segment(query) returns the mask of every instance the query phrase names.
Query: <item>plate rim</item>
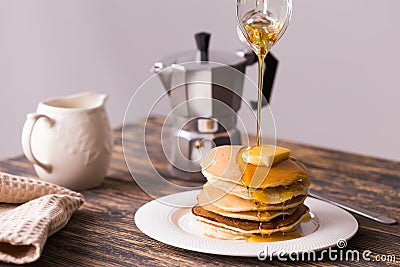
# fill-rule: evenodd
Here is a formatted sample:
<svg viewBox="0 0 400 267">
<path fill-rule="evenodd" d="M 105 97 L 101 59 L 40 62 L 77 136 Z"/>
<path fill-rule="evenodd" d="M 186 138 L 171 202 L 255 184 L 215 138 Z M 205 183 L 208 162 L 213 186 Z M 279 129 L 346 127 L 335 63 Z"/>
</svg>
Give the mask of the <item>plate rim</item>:
<svg viewBox="0 0 400 267">
<path fill-rule="evenodd" d="M 191 190 L 164 196 L 158 199 L 154 199 L 141 206 L 136 212 L 134 216 L 134 220 L 136 225 L 141 232 L 147 236 L 159 242 L 175 247 L 192 251 L 217 255 L 243 257 L 256 257 L 260 249 L 254 251 L 249 253 L 243 252 L 234 253 L 228 250 L 217 250 L 213 248 L 184 244 L 171 240 L 171 238 L 165 238 L 158 236 L 151 231 L 148 230 L 148 225 L 158 225 L 156 224 L 146 224 L 144 221 L 147 209 L 152 209 L 153 205 L 159 206 L 160 204 L 168 214 L 168 219 L 171 225 L 182 234 L 187 235 L 195 239 L 202 239 L 204 238 L 212 240 L 211 243 L 226 242 L 226 244 L 231 244 L 235 243 L 244 244 L 248 244 L 245 246 L 254 246 L 258 245 L 261 248 L 267 245 L 288 243 L 293 242 L 297 243 L 300 239 L 295 239 L 291 240 L 274 242 L 263 242 L 247 243 L 243 240 L 221 240 L 209 237 L 200 237 L 194 234 L 191 234 L 171 222 L 171 215 L 175 211 L 182 209 L 191 209 L 187 207 L 177 207 L 173 205 L 167 205 L 168 200 L 175 199 L 179 199 L 183 197 L 191 197 L 195 201 L 196 197 L 201 190 Z M 304 253 L 311 250 L 318 251 L 330 248 L 336 246 L 339 240 L 349 240 L 356 234 L 359 228 L 358 222 L 352 214 L 341 208 L 318 199 L 307 196 L 306 202 L 311 202 L 311 206 L 316 205 L 316 203 L 330 207 L 346 216 L 353 224 L 352 230 L 344 236 L 333 242 L 310 249 L 291 250 L 279 255 L 287 255 L 290 253 Z M 320 227 L 314 232 L 307 236 L 318 235 L 318 231 L 321 231 Z M 324 217 L 321 218 L 317 213 L 316 215 L 321 224 L 323 221 Z M 309 209 L 313 212 L 312 207 Z M 183 200 L 179 200 L 180 204 Z M 273 252 L 280 252 L 279 250 Z M 277 256 L 273 254 L 272 256 Z M 310 203 L 307 203 L 310 206 Z"/>
</svg>

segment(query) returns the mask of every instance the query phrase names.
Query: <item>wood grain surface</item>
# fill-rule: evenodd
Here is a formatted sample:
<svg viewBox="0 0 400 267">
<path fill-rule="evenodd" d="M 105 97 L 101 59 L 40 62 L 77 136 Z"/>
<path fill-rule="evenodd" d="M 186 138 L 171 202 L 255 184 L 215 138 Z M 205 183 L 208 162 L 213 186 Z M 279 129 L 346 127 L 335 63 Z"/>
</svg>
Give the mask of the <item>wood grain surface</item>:
<svg viewBox="0 0 400 267">
<path fill-rule="evenodd" d="M 74 215 L 68 225 L 48 239 L 41 258 L 31 266 L 240 266 L 261 265 L 284 266 L 292 265 L 299 266 L 326 266 L 351 265 L 358 266 L 375 265 L 388 266 L 400 265 L 400 224 L 384 225 L 356 215 L 360 227 L 358 232 L 348 243 L 347 249 L 368 250 L 372 251 L 371 257 L 378 255 L 395 255 L 395 262 L 379 262 L 353 261 L 347 262 L 331 261 L 327 258 L 322 261 L 312 262 L 282 262 L 277 260 L 265 262 L 261 262 L 255 258 L 219 256 L 188 251 L 163 244 L 148 237 L 139 231 L 134 222 L 134 215 L 138 208 L 152 199 L 133 180 L 125 162 L 122 145 L 122 130 L 117 128 L 114 132 L 114 147 L 112 163 L 107 176 L 101 187 L 82 192 L 87 202 Z M 358 206 L 375 211 L 400 221 L 400 163 L 396 162 L 309 146 L 280 140 L 279 145 L 289 148 L 294 156 L 307 165 L 312 181 L 312 189 L 329 197 L 333 197 Z M 143 138 L 143 124 L 138 123 L 127 127 L 124 133 L 125 140 L 124 147 L 126 151 L 140 168 L 136 169 L 140 174 L 151 179 L 151 172 L 147 166 Z M 168 176 L 168 163 L 163 155 L 159 140 L 163 119 L 153 118 L 146 123 L 145 142 L 152 162 L 163 175 Z M 0 171 L 26 176 L 36 176 L 31 165 L 24 156 L 0 161 Z M 167 177 L 173 182 L 190 186 L 198 186 L 202 183 L 177 180 L 172 177 Z M 160 192 L 166 193 L 163 188 L 159 188 Z"/>
</svg>

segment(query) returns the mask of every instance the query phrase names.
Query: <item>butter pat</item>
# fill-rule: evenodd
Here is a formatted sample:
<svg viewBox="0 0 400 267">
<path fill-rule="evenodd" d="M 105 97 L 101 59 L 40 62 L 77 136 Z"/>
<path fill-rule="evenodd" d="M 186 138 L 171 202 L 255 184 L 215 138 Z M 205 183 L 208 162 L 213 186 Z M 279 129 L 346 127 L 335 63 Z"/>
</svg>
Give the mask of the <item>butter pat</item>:
<svg viewBox="0 0 400 267">
<path fill-rule="evenodd" d="M 243 152 L 242 157 L 243 161 L 249 164 L 260 166 L 270 166 L 275 165 L 289 158 L 290 154 L 290 150 L 281 147 L 270 145 L 266 145 L 259 147 L 249 147 Z"/>
</svg>

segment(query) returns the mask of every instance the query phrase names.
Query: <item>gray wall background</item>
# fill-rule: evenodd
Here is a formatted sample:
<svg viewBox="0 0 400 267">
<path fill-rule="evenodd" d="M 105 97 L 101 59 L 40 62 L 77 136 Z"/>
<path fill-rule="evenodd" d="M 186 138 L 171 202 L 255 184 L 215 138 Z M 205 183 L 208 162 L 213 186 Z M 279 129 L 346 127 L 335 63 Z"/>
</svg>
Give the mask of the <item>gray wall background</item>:
<svg viewBox="0 0 400 267">
<path fill-rule="evenodd" d="M 151 75 L 149 71 L 153 63 L 168 54 L 194 48 L 193 34 L 204 29 L 212 33 L 211 48 L 234 51 L 242 47 L 236 35 L 235 0 L 205 0 L 199 1 L 185 0 L 154 1 L 102 0 L 38 0 L 32 1 L 0 0 L 0 158 L 10 157 L 21 153 L 20 136 L 26 113 L 34 111 L 38 102 L 51 97 L 67 95 L 88 90 L 104 92 L 109 95 L 108 110 L 111 121 L 114 126 L 121 124 L 129 99 L 137 88 Z M 400 122 L 399 50 L 400 0 L 338 0 L 334 1 L 312 0 L 295 0 L 293 20 L 285 36 L 272 51 L 281 61 L 272 101 L 272 110 L 275 117 L 278 137 L 304 143 L 386 158 L 400 160 Z M 247 69 L 251 79 L 256 80 L 256 66 Z M 153 94 L 162 94 L 162 88 L 154 88 Z"/>
</svg>

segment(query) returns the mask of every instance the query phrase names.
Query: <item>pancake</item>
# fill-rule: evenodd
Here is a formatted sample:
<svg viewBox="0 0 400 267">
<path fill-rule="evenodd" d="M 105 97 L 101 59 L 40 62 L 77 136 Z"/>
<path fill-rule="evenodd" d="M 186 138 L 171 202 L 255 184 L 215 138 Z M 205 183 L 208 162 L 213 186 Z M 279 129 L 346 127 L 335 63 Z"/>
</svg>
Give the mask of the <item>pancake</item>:
<svg viewBox="0 0 400 267">
<path fill-rule="evenodd" d="M 282 215 L 291 215 L 296 209 L 296 207 L 294 208 L 282 210 L 283 209 L 279 210 L 261 211 L 262 212 L 256 211 L 234 212 L 230 212 L 223 210 L 212 204 L 208 204 L 201 207 L 206 210 L 223 216 L 232 218 L 243 219 L 252 221 L 265 222 L 270 221 L 270 220 Z"/>
<path fill-rule="evenodd" d="M 309 209 L 303 203 L 306 197 L 310 183 L 305 166 L 290 155 L 290 150 L 270 145 L 258 147 L 226 146 L 220 146 L 211 150 L 205 156 L 201 164 L 203 173 L 207 181 L 197 198 L 198 204 L 192 208 L 192 212 L 203 234 L 220 239 L 247 239 L 252 236 L 269 235 L 276 232 L 290 232 L 308 215 Z"/>
<path fill-rule="evenodd" d="M 212 149 L 205 155 L 201 163 L 202 171 L 203 174 L 206 178 L 212 176 L 216 177 L 216 179 L 223 179 L 231 182 L 240 184 L 242 173 L 236 162 L 236 157 L 238 153 L 242 148 L 242 146 L 232 146 L 226 145 L 224 146 L 219 146 Z"/>
<path fill-rule="evenodd" d="M 244 240 L 248 239 L 251 235 L 242 233 L 232 230 L 219 226 L 214 225 L 206 222 L 207 221 L 202 221 L 202 218 L 197 216 L 193 215 L 195 217 L 197 225 L 199 229 L 199 232 L 206 236 L 219 239 L 222 240 Z"/>
<path fill-rule="evenodd" d="M 250 234 L 236 231 L 220 226 L 214 225 L 216 224 L 209 223 L 202 219 L 195 216 L 198 226 L 200 231 L 203 235 L 222 240 L 248 240 L 249 237 L 256 236 L 260 236 L 260 234 Z M 262 235 L 270 235 L 274 233 L 295 231 L 296 228 L 306 215 L 304 215 L 300 220 L 293 225 L 288 227 L 282 228 L 282 231 L 279 230 L 275 231 L 264 231 Z"/>
<path fill-rule="evenodd" d="M 306 195 L 300 195 L 293 198 L 284 202 L 276 204 L 264 204 L 266 203 L 259 204 L 252 200 L 245 199 L 225 192 L 213 186 L 209 185 L 209 186 L 204 187 L 197 198 L 199 205 L 203 206 L 211 203 L 217 207 L 225 211 L 234 212 L 255 211 L 278 210 L 289 209 L 297 206 L 304 202 Z"/>
<path fill-rule="evenodd" d="M 263 189 L 268 187 L 285 186 L 292 184 L 296 181 L 307 177 L 307 172 L 305 166 L 301 163 L 292 158 L 287 159 L 277 164 L 270 169 L 266 171 L 266 177 L 262 177 L 261 182 L 253 184 L 251 183 L 251 179 L 242 179 L 243 175 L 247 173 L 253 173 L 257 170 L 257 166 L 248 163 L 246 169 L 242 171 L 236 161 L 237 156 L 243 147 L 241 146 L 219 146 L 214 148 L 208 152 L 201 163 L 203 175 L 211 182 L 219 179 L 230 182 L 244 185 Z"/>
<path fill-rule="evenodd" d="M 309 210 L 308 207 L 302 204 L 290 215 L 283 217 L 281 216 L 273 219 L 268 222 L 259 223 L 259 222 L 240 219 L 226 217 L 206 210 L 200 206 L 196 206 L 192 208 L 192 212 L 197 221 L 218 228 L 219 231 L 224 231 L 228 230 L 227 232 L 233 235 L 237 234 L 243 236 L 247 236 L 257 234 L 269 235 L 275 232 L 289 232 L 300 223 L 303 218 L 307 215 Z"/>
<path fill-rule="evenodd" d="M 299 180 L 288 186 L 269 187 L 264 189 L 250 190 L 246 187 L 242 185 L 218 179 L 211 182 L 206 183 L 203 187 L 210 186 L 210 185 L 230 194 L 246 199 L 251 199 L 260 202 L 270 204 L 276 204 L 281 203 L 294 197 L 300 195 L 305 195 L 307 191 L 310 184 L 310 180 L 307 176 L 306 178 Z"/>
</svg>

